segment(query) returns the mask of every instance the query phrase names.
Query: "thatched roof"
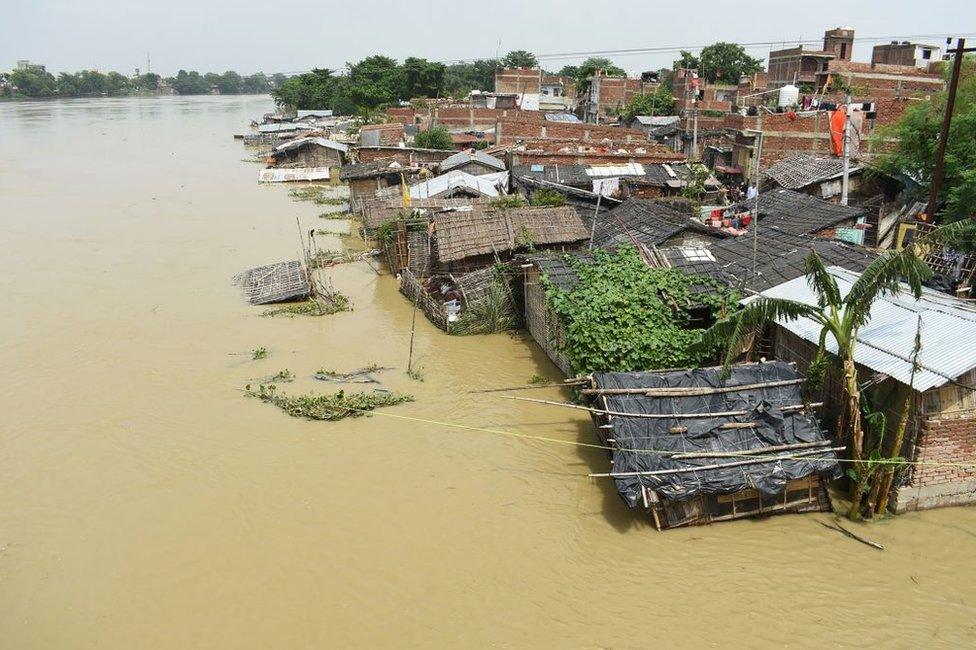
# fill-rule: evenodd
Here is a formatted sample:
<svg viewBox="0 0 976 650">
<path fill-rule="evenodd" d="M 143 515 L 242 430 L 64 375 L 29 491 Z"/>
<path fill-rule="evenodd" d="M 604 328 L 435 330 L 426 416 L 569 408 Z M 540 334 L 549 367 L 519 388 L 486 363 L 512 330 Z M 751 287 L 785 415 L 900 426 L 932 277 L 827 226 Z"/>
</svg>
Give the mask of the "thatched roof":
<svg viewBox="0 0 976 650">
<path fill-rule="evenodd" d="M 363 222 L 364 228 L 367 232 L 374 231 L 384 223 L 395 220 L 400 213 L 404 211 L 402 197 L 386 199 L 378 199 L 366 202 L 364 206 Z M 425 213 L 429 211 L 450 208 L 458 208 L 475 205 L 484 205 L 488 203 L 489 199 L 465 197 L 466 198 L 449 198 L 411 199 L 411 207 L 405 211 Z"/>
<path fill-rule="evenodd" d="M 489 254 L 537 245 L 565 244 L 583 241 L 588 238 L 588 234 L 577 212 L 571 207 L 528 207 L 504 209 L 489 208 L 439 213 L 434 215 L 435 231 L 439 262 L 451 262 L 474 256 Z"/>
</svg>

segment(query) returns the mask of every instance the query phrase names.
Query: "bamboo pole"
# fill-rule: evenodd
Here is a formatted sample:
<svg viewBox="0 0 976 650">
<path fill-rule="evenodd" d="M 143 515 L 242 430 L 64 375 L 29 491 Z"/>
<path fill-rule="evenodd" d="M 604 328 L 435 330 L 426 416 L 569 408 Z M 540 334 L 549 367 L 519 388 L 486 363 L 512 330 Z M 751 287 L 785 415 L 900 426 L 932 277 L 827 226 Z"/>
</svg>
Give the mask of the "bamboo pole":
<svg viewBox="0 0 976 650">
<path fill-rule="evenodd" d="M 791 379 L 771 382 L 719 387 L 702 387 L 636 388 L 604 388 L 584 389 L 580 392 L 585 395 L 627 395 L 631 394 L 644 395 L 649 397 L 694 396 L 728 393 L 763 388 L 769 388 L 800 384 L 806 379 Z"/>
<path fill-rule="evenodd" d="M 761 464 L 783 460 L 789 460 L 802 457 L 825 453 L 829 451 L 842 451 L 847 447 L 837 447 L 817 449 L 767 458 L 758 458 L 728 463 L 722 463 L 684 468 L 638 472 L 608 473 L 590 473 L 588 477 L 618 478 L 627 477 L 656 476 L 680 474 L 717 469 L 721 469 L 756 464 Z M 825 458 L 816 460 L 830 461 L 835 459 Z"/>
<path fill-rule="evenodd" d="M 757 427 L 755 422 L 728 422 L 730 423 L 725 423 L 718 427 L 718 429 L 723 430 L 748 429 Z M 684 433 L 688 431 L 688 427 L 679 427 L 671 427 L 668 432 L 674 434 Z"/>
<path fill-rule="evenodd" d="M 798 443 L 758 448 L 740 451 L 718 452 L 681 453 L 670 456 L 673 459 L 704 458 L 711 458 L 732 457 L 753 454 L 786 451 L 801 449 L 807 449 L 817 447 L 826 447 L 832 444 L 831 441 L 819 441 L 810 443 Z"/>
<path fill-rule="evenodd" d="M 619 412 L 606 409 L 599 409 L 549 400 L 505 395 L 500 398 L 531 402 L 581 410 L 593 413 L 613 416 L 655 419 L 665 419 L 698 418 L 703 419 L 719 417 L 734 417 L 747 415 L 751 412 L 743 410 L 719 412 L 663 414 L 652 414 Z M 815 403 L 808 405 L 790 405 L 779 408 L 781 412 L 803 411 L 808 407 L 822 406 L 822 403 Z"/>
</svg>

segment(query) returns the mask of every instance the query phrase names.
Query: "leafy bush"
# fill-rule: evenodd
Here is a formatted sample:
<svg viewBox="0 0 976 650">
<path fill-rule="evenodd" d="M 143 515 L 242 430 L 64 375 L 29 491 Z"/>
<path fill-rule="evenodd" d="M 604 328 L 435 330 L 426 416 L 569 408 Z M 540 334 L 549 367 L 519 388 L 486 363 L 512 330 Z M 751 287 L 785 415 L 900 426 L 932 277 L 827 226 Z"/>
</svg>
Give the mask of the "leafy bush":
<svg viewBox="0 0 976 650">
<path fill-rule="evenodd" d="M 531 201 L 531 206 L 537 206 L 560 207 L 566 205 L 567 199 L 566 195 L 557 191 L 544 189 L 536 191 L 532 194 Z"/>
<path fill-rule="evenodd" d="M 688 329 L 690 319 L 686 309 L 693 304 L 691 289 L 694 284 L 713 287 L 713 292 L 695 297 L 695 302 L 708 307 L 715 317 L 738 301 L 736 294 L 712 278 L 688 276 L 676 269 L 648 268 L 633 247 L 626 246 L 613 253 L 596 249 L 592 264 L 573 257 L 566 257 L 580 280 L 572 290 L 564 291 L 543 278 L 548 307 L 555 313 L 565 330 L 565 341 L 562 347 L 575 371 L 583 373 L 598 371 L 633 371 L 661 368 L 695 366 L 714 354 L 714 350 L 700 347 L 701 330 Z"/>
<path fill-rule="evenodd" d="M 443 127 L 434 127 L 425 131 L 421 131 L 416 134 L 414 138 L 414 146 L 420 148 L 446 150 L 450 150 L 454 148 L 450 133 Z"/>
</svg>

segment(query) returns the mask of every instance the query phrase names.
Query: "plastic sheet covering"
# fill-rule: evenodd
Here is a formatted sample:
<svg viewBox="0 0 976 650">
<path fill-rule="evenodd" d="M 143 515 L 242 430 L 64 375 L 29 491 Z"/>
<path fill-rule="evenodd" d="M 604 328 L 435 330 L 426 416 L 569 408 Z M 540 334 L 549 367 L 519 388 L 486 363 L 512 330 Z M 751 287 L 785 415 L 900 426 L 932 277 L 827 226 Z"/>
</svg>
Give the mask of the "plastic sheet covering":
<svg viewBox="0 0 976 650">
<path fill-rule="evenodd" d="M 615 443 L 613 473 L 649 472 L 737 462 L 747 459 L 734 457 L 673 459 L 670 454 L 688 452 L 738 452 L 791 444 L 820 442 L 826 439 L 813 412 L 781 411 L 783 407 L 802 404 L 802 383 L 696 396 L 649 397 L 643 394 L 606 395 L 609 411 L 642 414 L 710 413 L 745 411 L 746 415 L 705 418 L 638 418 L 615 416 L 611 418 Z M 617 489 L 627 504 L 634 508 L 641 500 L 641 485 L 647 486 L 665 499 L 684 500 L 703 494 L 729 494 L 751 487 L 769 496 L 782 493 L 788 481 L 815 474 L 839 478 L 840 470 L 834 451 L 826 451 L 798 458 L 673 474 L 628 476 L 615 479 Z M 618 388 L 715 387 L 756 384 L 799 379 L 792 366 L 783 362 L 733 365 L 729 379 L 721 380 L 721 367 L 672 372 L 594 373 L 595 384 L 602 389 Z M 726 422 L 754 422 L 754 428 L 719 429 Z M 769 452 L 787 457 L 797 451 Z M 634 450 L 661 450 L 667 453 L 649 453 Z M 671 429 L 685 427 L 687 431 L 676 433 Z"/>
</svg>

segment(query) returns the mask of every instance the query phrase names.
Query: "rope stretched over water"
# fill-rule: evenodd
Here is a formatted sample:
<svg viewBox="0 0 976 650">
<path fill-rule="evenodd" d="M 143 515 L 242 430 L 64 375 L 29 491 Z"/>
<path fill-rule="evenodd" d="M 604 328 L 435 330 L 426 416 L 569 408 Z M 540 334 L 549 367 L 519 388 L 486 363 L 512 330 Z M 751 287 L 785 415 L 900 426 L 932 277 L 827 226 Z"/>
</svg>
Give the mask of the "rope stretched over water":
<svg viewBox="0 0 976 650">
<path fill-rule="evenodd" d="M 602 444 L 568 440 L 519 432 L 501 430 L 392 413 L 376 410 L 346 408 L 368 415 L 375 415 L 409 421 L 470 431 L 475 431 L 524 439 L 583 448 L 646 454 L 672 455 L 681 452 L 674 450 L 644 449 L 608 446 Z M 883 465 L 935 467 L 952 467 L 970 469 L 976 469 L 976 462 L 909 461 L 904 459 L 881 459 L 873 462 Z M 735 458 L 746 458 L 776 460 L 796 460 L 817 461 L 807 456 L 797 454 L 735 453 Z M 853 459 L 835 458 L 836 462 L 845 463 L 854 463 Z"/>
</svg>

